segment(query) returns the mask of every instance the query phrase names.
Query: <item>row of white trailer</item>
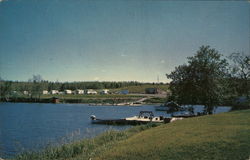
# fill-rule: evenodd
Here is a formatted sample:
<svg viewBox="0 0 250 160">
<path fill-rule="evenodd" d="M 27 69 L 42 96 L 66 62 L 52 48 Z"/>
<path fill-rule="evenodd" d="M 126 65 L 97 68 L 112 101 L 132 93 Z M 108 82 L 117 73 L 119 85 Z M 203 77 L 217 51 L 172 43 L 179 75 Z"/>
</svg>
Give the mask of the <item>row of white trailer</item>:
<svg viewBox="0 0 250 160">
<path fill-rule="evenodd" d="M 56 94 L 54 95 L 59 94 L 99 94 L 97 93 L 104 94 L 109 94 L 109 90 L 108 89 L 104 89 L 98 92 L 96 90 L 92 89 L 85 89 L 87 90 L 78 89 L 73 91 L 73 90 L 66 89 L 68 90 L 61 91 L 57 90 L 53 90 L 49 91 L 45 90 L 42 91 L 42 94 L 46 95 L 47 94 Z M 27 91 L 23 91 L 23 94 L 27 95 L 30 93 Z"/>
</svg>

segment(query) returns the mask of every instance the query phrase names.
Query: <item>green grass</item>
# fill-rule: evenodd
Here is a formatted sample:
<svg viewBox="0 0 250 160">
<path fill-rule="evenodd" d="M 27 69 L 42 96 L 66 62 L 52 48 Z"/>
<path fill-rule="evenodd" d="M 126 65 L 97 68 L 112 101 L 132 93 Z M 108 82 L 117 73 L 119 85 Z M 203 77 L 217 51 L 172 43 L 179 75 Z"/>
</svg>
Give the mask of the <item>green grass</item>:
<svg viewBox="0 0 250 160">
<path fill-rule="evenodd" d="M 160 103 L 161 104 L 166 102 L 167 98 L 153 97 L 154 98 L 147 99 L 144 101 L 142 102 L 149 104 L 155 104 L 158 103 L 156 104 Z"/>
<path fill-rule="evenodd" d="M 57 97 L 59 98 L 61 103 L 99 103 L 106 104 L 104 103 L 113 104 L 128 102 L 135 101 L 143 97 L 144 96 L 130 95 L 126 95 L 112 94 L 102 95 L 96 94 L 98 95 L 56 95 L 56 96 Z M 41 99 L 49 99 L 53 97 L 54 97 L 55 95 L 42 95 Z"/>
<path fill-rule="evenodd" d="M 61 160 L 69 160 L 84 159 L 88 160 L 92 157 L 99 154 L 104 151 L 110 149 L 113 145 L 122 140 L 125 140 L 135 134 L 152 127 L 156 127 L 158 125 L 153 124 L 149 124 L 147 125 L 143 125 L 134 127 L 126 131 L 108 131 L 96 137 L 91 139 L 87 139 L 72 143 L 56 147 L 47 147 L 46 149 L 39 152 L 27 152 L 19 155 L 14 158 L 16 160 L 50 160 L 54 159 Z"/>
<path fill-rule="evenodd" d="M 60 99 L 60 103 L 92 103 L 97 104 L 95 103 L 108 104 L 114 104 L 128 102 L 132 102 L 138 100 L 143 97 L 145 97 L 146 96 L 136 95 L 127 95 L 113 94 L 109 94 L 107 95 L 41 95 L 40 99 L 36 97 L 32 99 L 28 96 L 17 97 L 12 99 L 12 101 L 17 102 L 32 102 L 47 103 L 51 103 L 53 97 L 56 97 Z"/>
<path fill-rule="evenodd" d="M 151 159 L 157 160 L 162 159 L 175 159 L 179 160 L 183 159 L 187 160 L 200 159 L 216 159 L 245 160 L 249 158 L 250 154 L 250 110 L 244 110 L 232 112 L 186 119 L 169 124 L 165 124 L 152 128 L 152 126 L 138 126 L 123 132 L 111 131 L 107 132 L 93 139 L 85 140 L 55 148 L 51 148 L 39 153 L 35 153 L 23 154 L 16 158 L 20 160 L 35 159 L 62 159 L 73 160 L 88 159 L 92 158 L 92 160 L 126 160 L 134 159 L 138 160 Z"/>
<path fill-rule="evenodd" d="M 154 160 L 161 159 L 191 159 L 189 160 L 198 159 L 229 159 L 246 160 L 250 155 L 250 110 L 246 110 L 242 111 L 238 111 L 210 116 L 206 116 L 187 119 L 173 123 L 160 126 L 156 128 L 144 131 L 114 145 L 112 149 L 104 152 L 95 159 L 106 159 L 104 160 L 113 159 L 154 159 Z"/>
</svg>

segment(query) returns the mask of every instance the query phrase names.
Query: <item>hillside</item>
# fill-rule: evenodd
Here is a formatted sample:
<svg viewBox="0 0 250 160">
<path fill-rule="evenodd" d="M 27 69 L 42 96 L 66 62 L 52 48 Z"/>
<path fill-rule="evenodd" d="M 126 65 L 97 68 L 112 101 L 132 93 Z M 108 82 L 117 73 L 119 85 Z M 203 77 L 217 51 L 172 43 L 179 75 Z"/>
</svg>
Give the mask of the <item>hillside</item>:
<svg viewBox="0 0 250 160">
<path fill-rule="evenodd" d="M 109 150 L 102 153 L 93 159 L 103 159 L 107 160 L 110 159 L 114 160 L 123 159 L 135 159 L 139 160 L 148 159 L 155 159 L 153 160 L 162 159 L 202 159 L 229 159 L 246 160 L 250 155 L 250 110 L 245 110 L 243 111 L 239 111 L 209 116 L 187 119 L 173 123 L 159 126 L 160 127 L 153 128 L 137 134 L 115 145 Z"/>
<path fill-rule="evenodd" d="M 149 95 L 145 95 L 145 89 L 148 88 L 155 88 L 159 89 L 164 92 L 169 92 L 167 84 L 138 84 L 136 85 L 132 85 L 130 86 L 113 89 L 109 89 L 109 94 L 99 94 L 103 90 L 101 89 L 96 89 L 94 90 L 98 92 L 98 94 L 94 95 L 82 94 L 64 94 L 66 93 L 60 94 L 40 94 L 42 95 L 37 94 L 32 96 L 30 95 L 24 95 L 21 91 L 17 91 L 7 98 L 5 96 L 5 98 L 0 96 L 0 101 L 6 102 L 23 102 L 44 103 L 51 103 L 53 97 L 56 97 L 60 99 L 60 103 L 83 103 L 94 104 L 98 103 L 102 104 L 106 103 L 107 104 L 111 104 L 124 103 L 133 102 L 138 100 L 144 97 L 149 97 Z M 148 104 L 159 103 L 164 103 L 166 99 L 166 94 L 162 93 L 164 94 L 154 94 L 150 95 L 150 98 L 145 101 L 144 102 Z M 120 94 L 119 92 L 123 91 L 124 90 L 128 90 L 129 94 Z"/>
</svg>

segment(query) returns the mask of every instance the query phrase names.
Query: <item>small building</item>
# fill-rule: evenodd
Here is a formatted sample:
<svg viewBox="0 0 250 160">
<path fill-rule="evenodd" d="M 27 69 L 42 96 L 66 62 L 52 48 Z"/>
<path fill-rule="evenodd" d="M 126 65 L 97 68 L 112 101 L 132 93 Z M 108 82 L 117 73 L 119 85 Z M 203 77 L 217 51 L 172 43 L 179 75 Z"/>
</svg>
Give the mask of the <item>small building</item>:
<svg viewBox="0 0 250 160">
<path fill-rule="evenodd" d="M 64 90 L 65 94 L 72 94 L 72 90 L 65 90 L 65 92 Z"/>
<path fill-rule="evenodd" d="M 89 90 L 85 90 L 85 94 L 97 94 L 97 92 L 96 91 L 92 89 L 87 89 Z"/>
<path fill-rule="evenodd" d="M 49 93 L 47 90 L 43 90 L 42 93 L 43 94 L 45 95 Z"/>
<path fill-rule="evenodd" d="M 120 94 L 129 94 L 129 90 L 123 90 L 121 91 L 117 92 Z"/>
<path fill-rule="evenodd" d="M 74 92 L 77 94 L 84 94 L 84 90 L 78 89 Z"/>
<path fill-rule="evenodd" d="M 60 102 L 59 98 L 55 97 L 52 98 L 52 103 L 59 103 Z"/>
<path fill-rule="evenodd" d="M 158 94 L 159 93 L 159 89 L 155 88 L 146 88 L 145 91 L 146 94 Z"/>
<path fill-rule="evenodd" d="M 66 92 L 61 91 L 58 92 L 59 95 L 62 95 Z"/>
<path fill-rule="evenodd" d="M 101 90 L 100 94 L 108 94 L 109 92 L 109 90 L 108 89 L 104 89 L 102 90 Z"/>
<path fill-rule="evenodd" d="M 51 94 L 58 94 L 60 92 L 57 90 L 51 90 Z"/>
<path fill-rule="evenodd" d="M 23 91 L 23 92 L 24 95 L 28 95 L 30 93 L 27 91 Z"/>
</svg>

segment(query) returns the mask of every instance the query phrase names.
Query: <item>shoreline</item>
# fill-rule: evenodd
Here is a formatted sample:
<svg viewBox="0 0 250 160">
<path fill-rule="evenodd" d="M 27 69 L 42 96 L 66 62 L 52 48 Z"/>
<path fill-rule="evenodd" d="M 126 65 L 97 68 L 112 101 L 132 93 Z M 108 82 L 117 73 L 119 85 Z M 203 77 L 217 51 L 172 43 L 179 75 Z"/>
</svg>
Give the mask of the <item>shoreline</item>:
<svg viewBox="0 0 250 160">
<path fill-rule="evenodd" d="M 228 158 L 239 159 L 243 159 L 249 156 L 250 151 L 246 148 L 250 147 L 248 141 L 249 140 L 248 125 L 250 110 L 243 110 L 213 115 L 209 115 L 200 117 L 190 118 L 180 121 L 174 122 L 174 124 L 150 125 L 146 125 L 136 126 L 123 131 L 108 131 L 89 139 L 84 139 L 71 143 L 54 147 L 49 147 L 38 152 L 28 152 L 14 156 L 12 159 L 26 160 L 31 159 L 73 159 L 71 160 L 80 159 L 130 159 L 145 159 L 145 157 L 151 157 L 151 159 L 179 159 L 181 152 L 181 156 L 188 159 L 206 159 L 209 157 L 213 159 L 219 159 L 222 154 Z M 199 152 L 194 152 L 190 150 L 190 146 L 194 148 L 195 151 L 199 150 Z M 214 131 L 204 135 L 203 131 L 210 131 Z M 182 144 L 177 143 L 180 138 L 182 139 Z M 220 121 L 215 128 L 213 124 Z M 181 128 L 183 132 L 176 132 L 180 130 Z M 245 145 L 237 145 L 240 143 Z M 140 149 L 144 147 L 144 151 Z M 183 125 L 188 126 L 183 128 Z M 234 126 L 239 126 L 236 129 Z M 222 132 L 224 134 L 217 134 Z M 211 147 L 212 144 L 215 147 Z"/>
<path fill-rule="evenodd" d="M 76 103 L 65 102 L 55 103 L 50 102 L 38 101 L 0 101 L 0 103 L 34 103 L 49 104 L 84 104 L 90 106 L 131 106 L 138 107 L 148 105 L 160 105 L 163 103 L 150 103 L 134 104 L 119 104 L 103 103 L 80 103 L 82 102 Z"/>
<path fill-rule="evenodd" d="M 66 155 L 70 149 L 71 151 L 71 147 L 75 148 L 74 149 L 78 147 L 83 147 L 79 145 L 82 145 L 87 148 L 87 149 L 82 152 L 95 152 L 96 147 L 97 148 L 102 148 L 107 146 L 107 144 L 110 145 L 114 145 L 112 144 L 117 143 L 122 140 L 125 140 L 134 135 L 141 132 L 161 125 L 162 124 L 143 124 L 145 125 L 131 126 L 131 127 L 124 130 L 109 130 L 101 133 L 91 138 L 85 138 L 64 144 L 59 145 L 54 147 L 52 143 L 52 145 L 37 151 L 25 151 L 10 158 L 4 158 L 0 159 L 1 160 L 12 160 L 16 159 L 20 160 L 25 159 L 25 160 L 36 159 L 40 159 L 37 157 L 43 156 L 47 154 L 48 155 L 58 153 L 60 157 L 60 155 L 66 151 Z M 88 157 L 87 159 L 91 158 L 92 157 Z M 94 150 L 92 147 L 93 144 Z"/>
<path fill-rule="evenodd" d="M 10 101 L 6 102 L 0 101 L 0 105 L 2 103 L 36 103 L 40 104 L 38 103 L 43 104 L 84 104 L 90 106 L 122 106 L 126 107 L 124 106 L 129 107 L 139 107 L 143 106 L 147 105 L 145 106 L 157 105 L 161 105 L 161 103 L 146 103 L 133 105 L 133 104 L 128 105 L 124 104 L 125 105 L 113 104 L 101 104 L 97 103 L 99 104 L 91 103 L 54 103 L 38 102 L 29 102 L 19 101 L 21 102 L 14 101 Z"/>
<path fill-rule="evenodd" d="M 64 98 L 50 97 L 35 98 L 25 97 L 5 98 L 1 98 L 0 100 L 0 104 L 1 102 L 12 103 L 40 103 L 65 104 L 87 104 L 91 106 L 104 106 L 102 105 L 109 106 L 132 106 L 153 105 L 157 105 L 162 104 L 165 102 L 166 98 L 161 97 L 147 96 L 149 95 L 134 97 L 133 96 L 133 95 L 126 96 L 128 95 L 122 96 L 118 95 L 120 96 L 108 97 L 94 97 L 96 96 L 90 97 L 85 97 L 81 98 L 77 97 Z"/>
</svg>

